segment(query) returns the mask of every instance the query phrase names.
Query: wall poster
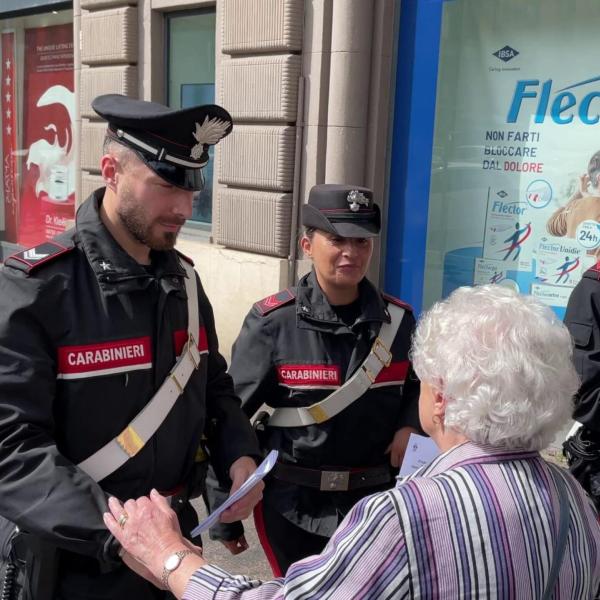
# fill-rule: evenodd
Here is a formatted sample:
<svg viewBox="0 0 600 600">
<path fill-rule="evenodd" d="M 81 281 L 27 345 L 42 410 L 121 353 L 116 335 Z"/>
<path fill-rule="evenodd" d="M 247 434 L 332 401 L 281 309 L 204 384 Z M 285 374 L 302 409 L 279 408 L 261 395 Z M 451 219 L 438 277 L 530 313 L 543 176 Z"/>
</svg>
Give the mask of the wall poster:
<svg viewBox="0 0 600 600">
<path fill-rule="evenodd" d="M 444 3 L 438 75 L 436 115 L 429 203 L 424 308 L 461 285 L 492 283 L 508 286 L 524 293 L 531 293 L 563 315 L 572 288 L 600 254 L 600 67 L 596 64 L 600 42 L 595 30 L 600 19 L 600 2 L 592 0 L 457 0 Z"/>
<path fill-rule="evenodd" d="M 75 194 L 75 159 L 73 141 L 73 128 L 75 121 L 75 100 L 73 80 L 73 29 L 71 23 L 46 27 L 27 28 L 24 32 L 24 93 L 23 98 L 21 168 L 22 177 L 19 206 L 18 243 L 24 246 L 31 246 L 65 231 L 68 220 L 74 218 Z"/>
<path fill-rule="evenodd" d="M 2 191 L 4 199 L 4 213 L 2 221 L 6 236 L 9 240 L 16 241 L 18 216 L 18 178 L 16 157 L 17 143 L 16 112 L 15 37 L 15 31 L 2 31 L 1 36 L 1 62 L 0 66 L 1 80 L 1 99 L 0 97 L 2 132 Z"/>
</svg>

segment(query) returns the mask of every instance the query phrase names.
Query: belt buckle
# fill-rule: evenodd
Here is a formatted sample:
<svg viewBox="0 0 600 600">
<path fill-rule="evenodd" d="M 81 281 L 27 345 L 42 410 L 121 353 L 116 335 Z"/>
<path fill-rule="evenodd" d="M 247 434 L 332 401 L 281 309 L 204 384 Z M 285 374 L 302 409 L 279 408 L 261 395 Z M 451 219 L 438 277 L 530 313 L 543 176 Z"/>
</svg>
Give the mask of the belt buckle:
<svg viewBox="0 0 600 600">
<path fill-rule="evenodd" d="M 373 345 L 372 350 L 373 353 L 379 361 L 384 367 L 389 367 L 391 363 L 392 359 L 392 355 L 388 348 L 385 346 L 379 337 L 377 337 Z M 380 357 L 380 352 L 384 354 L 385 358 Z"/>
<path fill-rule="evenodd" d="M 349 491 L 349 485 L 350 471 L 321 471 L 320 491 Z"/>
<path fill-rule="evenodd" d="M 375 383 L 376 377 L 372 372 L 367 366 L 363 364 L 362 368 L 364 372 L 368 378 L 372 385 Z"/>
</svg>

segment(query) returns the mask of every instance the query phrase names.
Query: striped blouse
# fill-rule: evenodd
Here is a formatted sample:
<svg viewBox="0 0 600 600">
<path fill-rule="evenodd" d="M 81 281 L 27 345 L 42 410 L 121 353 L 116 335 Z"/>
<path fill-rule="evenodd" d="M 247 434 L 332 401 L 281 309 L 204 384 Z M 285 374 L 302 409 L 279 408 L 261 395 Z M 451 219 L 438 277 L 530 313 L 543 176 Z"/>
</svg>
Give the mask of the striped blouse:
<svg viewBox="0 0 600 600">
<path fill-rule="evenodd" d="M 549 575 L 559 528 L 559 495 L 550 471 L 564 479 L 568 490 L 570 519 L 567 545 L 554 596 L 555 600 L 593 599 L 600 586 L 600 526 L 591 503 L 576 481 L 566 471 L 544 461 L 537 452 L 511 451 L 466 442 L 448 451 L 409 477 L 399 480 L 396 489 L 372 495 L 358 503 L 346 517 L 321 555 L 309 557 L 292 565 L 285 577 L 265 583 L 241 576 L 233 576 L 211 564 L 199 569 L 190 580 L 183 598 L 191 600 L 244 598 L 250 600 L 285 599 L 388 599 L 392 598 L 457 599 L 541 599 Z"/>
</svg>

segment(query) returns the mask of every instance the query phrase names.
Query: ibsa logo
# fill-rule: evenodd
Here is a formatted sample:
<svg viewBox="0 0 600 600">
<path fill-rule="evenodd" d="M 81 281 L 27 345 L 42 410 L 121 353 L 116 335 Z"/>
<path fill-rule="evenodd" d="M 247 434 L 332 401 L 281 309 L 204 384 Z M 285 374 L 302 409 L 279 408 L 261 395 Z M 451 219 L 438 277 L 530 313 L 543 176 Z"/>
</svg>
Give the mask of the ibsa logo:
<svg viewBox="0 0 600 600">
<path fill-rule="evenodd" d="M 593 90 L 584 95 L 577 95 L 571 90 L 600 81 L 600 76 L 569 85 L 556 91 L 552 91 L 553 82 L 552 78 L 542 83 L 538 79 L 521 80 L 517 81 L 507 117 L 507 123 L 517 123 L 523 105 L 532 110 L 535 123 L 543 123 L 548 115 L 548 113 L 553 122 L 559 125 L 570 124 L 576 115 L 584 125 L 596 125 L 600 120 L 600 102 L 593 101 L 600 98 L 600 91 Z"/>
<path fill-rule="evenodd" d="M 507 62 L 519 55 L 519 52 L 513 48 L 507 45 L 492 54 L 502 61 Z"/>
</svg>

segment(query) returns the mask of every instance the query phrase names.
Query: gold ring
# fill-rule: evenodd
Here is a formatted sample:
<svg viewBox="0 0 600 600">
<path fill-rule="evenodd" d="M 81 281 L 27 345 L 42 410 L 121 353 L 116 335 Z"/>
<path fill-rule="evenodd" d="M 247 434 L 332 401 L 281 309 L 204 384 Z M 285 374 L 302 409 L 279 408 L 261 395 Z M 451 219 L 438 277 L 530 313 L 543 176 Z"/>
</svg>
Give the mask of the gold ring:
<svg viewBox="0 0 600 600">
<path fill-rule="evenodd" d="M 122 512 L 118 519 L 118 525 L 119 525 L 121 529 L 123 529 L 128 519 L 128 516 L 126 512 Z"/>
</svg>

